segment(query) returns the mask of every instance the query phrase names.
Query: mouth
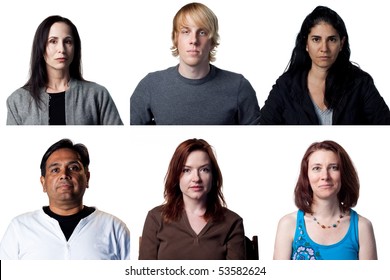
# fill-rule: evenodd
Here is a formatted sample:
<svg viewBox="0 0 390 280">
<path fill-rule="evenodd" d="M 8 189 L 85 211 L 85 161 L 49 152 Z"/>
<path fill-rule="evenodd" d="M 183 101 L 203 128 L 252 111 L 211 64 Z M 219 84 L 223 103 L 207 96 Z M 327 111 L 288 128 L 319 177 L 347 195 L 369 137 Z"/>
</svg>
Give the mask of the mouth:
<svg viewBox="0 0 390 280">
<path fill-rule="evenodd" d="M 322 184 L 324 185 L 320 185 L 319 188 L 324 188 L 322 189 L 327 188 L 332 188 L 333 186 L 333 184 Z"/>
<path fill-rule="evenodd" d="M 203 186 L 193 186 L 189 188 L 194 191 L 199 191 L 203 190 Z"/>
<path fill-rule="evenodd" d="M 187 53 L 192 54 L 197 54 L 200 52 L 196 50 L 188 50 Z"/>
</svg>

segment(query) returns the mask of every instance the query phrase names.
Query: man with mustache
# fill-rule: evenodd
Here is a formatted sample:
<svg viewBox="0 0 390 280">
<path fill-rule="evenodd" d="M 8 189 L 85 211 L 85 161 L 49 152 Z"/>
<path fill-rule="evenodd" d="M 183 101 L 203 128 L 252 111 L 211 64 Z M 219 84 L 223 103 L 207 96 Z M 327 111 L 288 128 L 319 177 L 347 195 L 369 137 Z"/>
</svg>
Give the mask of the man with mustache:
<svg viewBox="0 0 390 280">
<path fill-rule="evenodd" d="M 59 259 L 82 259 L 99 260 L 130 259 L 130 233 L 125 223 L 116 217 L 92 207 L 84 206 L 83 197 L 88 186 L 90 176 L 89 167 L 90 160 L 87 147 L 82 144 L 74 144 L 70 139 L 62 139 L 51 146 L 44 155 L 41 162 L 41 175 L 40 179 L 44 192 L 48 195 L 49 205 L 35 211 L 20 215 L 12 220 L 6 232 L 0 245 L 0 259 L 36 259 L 40 260 Z"/>
</svg>

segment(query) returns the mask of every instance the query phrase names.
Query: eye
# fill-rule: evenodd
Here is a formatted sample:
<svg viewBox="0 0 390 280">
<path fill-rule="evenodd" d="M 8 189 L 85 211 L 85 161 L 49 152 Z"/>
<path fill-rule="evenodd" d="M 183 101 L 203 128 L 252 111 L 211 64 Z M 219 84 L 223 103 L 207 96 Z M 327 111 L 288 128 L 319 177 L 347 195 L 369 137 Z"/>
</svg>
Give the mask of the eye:
<svg viewBox="0 0 390 280">
<path fill-rule="evenodd" d="M 207 36 L 208 35 L 207 31 L 203 30 L 202 29 L 199 33 L 200 36 Z"/>
<path fill-rule="evenodd" d="M 65 44 L 72 45 L 73 45 L 73 43 L 72 39 L 66 39 L 65 42 Z"/>
<path fill-rule="evenodd" d="M 322 169 L 318 166 L 314 166 L 312 169 L 312 171 L 317 172 L 321 170 Z"/>
<path fill-rule="evenodd" d="M 81 170 L 80 166 L 76 165 L 71 165 L 70 167 L 69 165 L 69 170 L 75 172 L 77 172 Z"/>
<path fill-rule="evenodd" d="M 182 29 L 181 32 L 183 34 L 188 34 L 189 33 L 188 29 Z"/>
<path fill-rule="evenodd" d="M 190 171 L 190 169 L 188 168 L 183 168 L 182 172 L 185 173 L 189 173 Z"/>
<path fill-rule="evenodd" d="M 50 168 L 50 173 L 54 173 L 54 174 L 59 172 L 61 170 L 58 168 L 52 168 L 51 170 Z"/>
<path fill-rule="evenodd" d="M 210 172 L 210 168 L 206 167 L 202 168 L 199 170 L 204 173 L 209 173 Z"/>
<path fill-rule="evenodd" d="M 312 41 L 316 43 L 320 42 L 320 38 L 318 37 L 314 37 L 313 36 Z"/>
<path fill-rule="evenodd" d="M 57 40 L 55 39 L 50 39 L 49 42 L 51 44 L 56 44 L 57 42 Z"/>
<path fill-rule="evenodd" d="M 334 171 L 338 171 L 339 170 L 339 166 L 337 165 L 333 165 L 329 168 Z"/>
</svg>

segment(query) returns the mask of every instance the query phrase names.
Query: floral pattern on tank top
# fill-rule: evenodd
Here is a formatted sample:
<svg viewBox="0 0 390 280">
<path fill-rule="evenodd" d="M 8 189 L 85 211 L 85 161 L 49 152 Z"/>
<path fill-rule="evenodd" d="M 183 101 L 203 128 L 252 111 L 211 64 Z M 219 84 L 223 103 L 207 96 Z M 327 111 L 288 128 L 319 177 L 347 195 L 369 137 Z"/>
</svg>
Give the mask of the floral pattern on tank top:
<svg viewBox="0 0 390 280">
<path fill-rule="evenodd" d="M 292 260 L 322 260 L 322 258 L 318 248 L 313 247 L 309 240 L 306 239 L 306 233 L 303 228 L 302 221 L 300 221 L 298 225 L 299 235 L 298 239 L 293 243 Z"/>
</svg>

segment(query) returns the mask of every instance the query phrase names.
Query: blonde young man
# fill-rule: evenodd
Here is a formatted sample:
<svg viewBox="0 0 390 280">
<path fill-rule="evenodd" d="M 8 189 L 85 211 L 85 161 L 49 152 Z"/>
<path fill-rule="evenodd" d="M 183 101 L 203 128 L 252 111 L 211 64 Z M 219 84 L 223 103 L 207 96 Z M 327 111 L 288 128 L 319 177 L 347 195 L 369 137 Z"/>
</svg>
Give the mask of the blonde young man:
<svg viewBox="0 0 390 280">
<path fill-rule="evenodd" d="M 151 73 L 141 80 L 130 99 L 130 124 L 135 125 L 159 124 L 174 125 L 218 125 L 257 124 L 260 111 L 255 91 L 249 82 L 243 75 L 220 69 L 209 63 L 215 61 L 216 48 L 219 44 L 218 20 L 214 13 L 205 5 L 198 3 L 191 3 L 184 6 L 178 11 L 173 20 L 172 40 L 173 44 L 171 49 L 173 56 L 179 57 L 179 65 L 164 70 Z"/>
</svg>

